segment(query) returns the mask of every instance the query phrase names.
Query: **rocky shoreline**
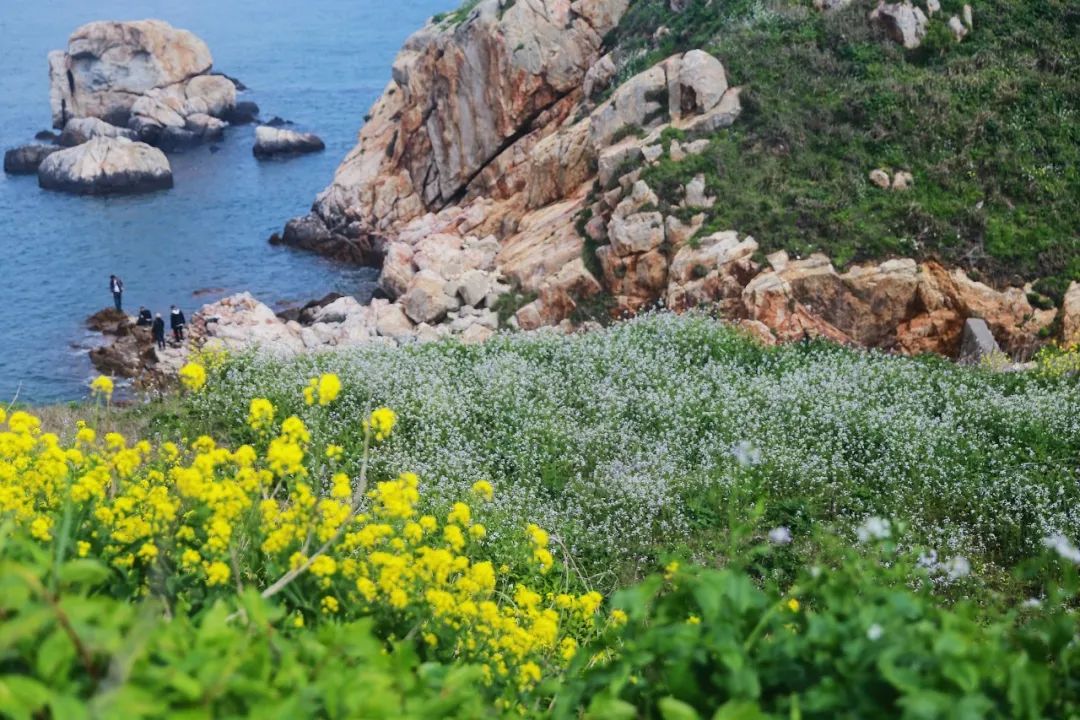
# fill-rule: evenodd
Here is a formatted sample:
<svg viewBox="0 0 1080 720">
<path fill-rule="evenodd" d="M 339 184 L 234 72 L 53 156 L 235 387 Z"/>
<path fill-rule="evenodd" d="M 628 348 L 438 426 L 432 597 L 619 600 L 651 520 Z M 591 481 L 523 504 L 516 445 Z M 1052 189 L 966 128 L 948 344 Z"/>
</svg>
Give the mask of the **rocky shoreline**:
<svg viewBox="0 0 1080 720">
<path fill-rule="evenodd" d="M 1080 283 L 1071 283 L 1059 308 L 1048 307 L 1032 286 L 995 288 L 935 261 L 900 258 L 851 265 L 840 271 L 825 254 L 794 258 L 782 250 L 765 256 L 757 240 L 735 229 L 707 231 L 704 212 L 723 203 L 701 173 L 672 187 L 650 187 L 642 171 L 707 153 L 711 138 L 740 122 L 743 92 L 720 59 L 700 49 L 677 53 L 632 74 L 604 42 L 628 9 L 628 0 L 540 0 L 533 4 L 483 0 L 456 20 L 435 19 L 408 39 L 393 64 L 392 79 L 372 109 L 358 140 L 308 214 L 290 221 L 269 241 L 380 269 L 380 297 L 365 306 L 348 297 L 333 298 L 282 317 L 247 294 L 234 295 L 196 312 L 192 343 L 241 350 L 256 346 L 282 355 L 375 343 L 400 344 L 456 336 L 467 342 L 481 342 L 502 326 L 531 330 L 547 326 L 570 328 L 589 319 L 618 319 L 658 307 L 677 312 L 703 307 L 771 343 L 817 338 L 904 354 L 935 353 L 954 358 L 999 348 L 1015 359 L 1026 359 L 1047 341 L 1080 342 Z M 88 138 L 78 152 L 91 155 L 173 135 L 197 116 L 224 118 L 236 109 L 235 88 L 213 75 L 205 44 L 153 25 L 166 46 L 158 64 L 177 71 L 130 102 L 65 88 L 61 71 L 105 30 L 77 30 L 65 55 L 52 55 L 54 116 L 68 137 Z M 867 19 L 896 43 L 912 49 L 921 42 L 936 11 L 882 3 Z M 320 139 L 278 127 L 262 126 L 253 152 L 259 158 L 323 148 Z M 916 179 L 904 168 L 867 168 L 870 192 L 909 193 Z M 13 164 L 70 167 L 102 164 L 34 146 L 11 160 Z M 950 27 L 959 43 L 973 28 L 969 10 Z M 95 122 L 67 120 L 71 107 L 100 117 Z M 831 13 L 846 2 L 822 2 L 817 10 Z M 514 316 L 501 326 L 496 305 Z M 110 364 L 135 371 L 132 359 Z"/>
</svg>

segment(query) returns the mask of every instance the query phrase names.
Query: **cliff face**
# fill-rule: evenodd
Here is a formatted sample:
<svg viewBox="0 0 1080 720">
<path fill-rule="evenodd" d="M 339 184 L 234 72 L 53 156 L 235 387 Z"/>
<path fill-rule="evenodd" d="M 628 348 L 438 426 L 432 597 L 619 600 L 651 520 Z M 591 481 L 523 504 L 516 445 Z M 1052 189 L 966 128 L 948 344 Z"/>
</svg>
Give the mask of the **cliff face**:
<svg viewBox="0 0 1080 720">
<path fill-rule="evenodd" d="M 393 79 L 373 109 L 358 144 L 338 169 L 332 185 L 317 199 L 315 210 L 331 224 L 345 218 L 362 222 L 366 231 L 387 232 L 420 215 L 460 202 L 468 195 L 490 195 L 499 185 L 484 170 L 520 152 L 553 129 L 553 121 L 562 118 L 579 97 L 584 74 L 596 60 L 603 34 L 612 29 L 624 10 L 627 0 L 506 0 L 484 0 L 461 25 L 429 25 L 409 39 L 393 65 Z"/>
<path fill-rule="evenodd" d="M 955 355 L 966 318 L 985 317 L 1006 350 L 1023 354 L 1054 320 L 1055 312 L 1033 308 L 1022 289 L 1000 292 L 929 262 L 891 261 L 838 273 L 824 255 L 796 261 L 774 254 L 763 264 L 756 241 L 735 231 L 701 235 L 706 211 L 724 200 L 711 195 L 701 174 L 658 196 L 641 177 L 643 168 L 701 157 L 714 137 L 739 120 L 740 88 L 732 87 L 721 60 L 699 49 L 675 54 L 626 79 L 603 44 L 627 9 L 628 0 L 483 0 L 463 18 L 432 23 L 410 38 L 394 62 L 392 78 L 330 186 L 317 198 L 310 216 L 289 221 L 283 242 L 351 260 L 382 265 L 381 285 L 412 323 L 425 324 L 493 305 L 510 283 L 536 299 L 518 310 L 515 320 L 524 329 L 561 323 L 583 303 L 606 304 L 614 316 L 662 303 L 678 311 L 703 304 L 769 338 L 792 339 L 814 336 L 908 352 L 933 351 Z"/>
</svg>

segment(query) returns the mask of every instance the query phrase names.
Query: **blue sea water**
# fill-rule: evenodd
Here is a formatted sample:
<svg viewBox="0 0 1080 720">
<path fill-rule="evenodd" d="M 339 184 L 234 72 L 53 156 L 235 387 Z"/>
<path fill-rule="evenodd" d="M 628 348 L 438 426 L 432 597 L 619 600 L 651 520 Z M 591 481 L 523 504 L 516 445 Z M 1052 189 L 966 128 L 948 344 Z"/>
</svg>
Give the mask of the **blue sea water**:
<svg viewBox="0 0 1080 720">
<path fill-rule="evenodd" d="M 0 6 L 0 146 L 7 148 L 33 141 L 34 133 L 50 126 L 46 53 L 66 46 L 68 36 L 79 25 L 94 20 L 159 18 L 194 32 L 211 47 L 215 69 L 242 80 L 249 89 L 239 97 L 259 103 L 264 119 L 278 115 L 322 136 L 328 147 L 324 153 L 261 163 L 252 157 L 254 126 L 231 127 L 216 153 L 206 146 L 170 157 L 176 187 L 152 195 L 100 198 L 68 196 L 39 189 L 34 176 L 0 176 L 0 405 L 12 400 L 40 404 L 84 398 L 92 370 L 87 359 L 85 317 L 111 303 L 107 278 L 114 272 L 126 282 L 125 309 L 133 313 L 140 304 L 164 313 L 175 302 L 187 312 L 232 292 L 248 290 L 272 306 L 282 307 L 335 291 L 363 295 L 371 290 L 375 274 L 371 269 L 344 267 L 306 253 L 269 246 L 266 241 L 290 217 L 304 213 L 354 142 L 364 115 L 388 81 L 391 62 L 402 41 L 431 15 L 457 5 L 456 0 L 317 0 L 285 3 L 275 0 L 4 0 Z"/>
</svg>

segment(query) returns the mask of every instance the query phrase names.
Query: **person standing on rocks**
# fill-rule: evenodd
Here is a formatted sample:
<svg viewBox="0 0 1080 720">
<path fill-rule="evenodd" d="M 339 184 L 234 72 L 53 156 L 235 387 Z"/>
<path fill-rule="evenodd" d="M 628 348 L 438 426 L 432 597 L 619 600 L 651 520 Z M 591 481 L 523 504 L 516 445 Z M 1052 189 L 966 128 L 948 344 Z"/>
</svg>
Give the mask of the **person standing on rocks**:
<svg viewBox="0 0 1080 720">
<path fill-rule="evenodd" d="M 152 336 L 159 350 L 164 350 L 166 346 L 165 335 L 165 323 L 160 313 L 157 313 L 152 324 Z"/>
<path fill-rule="evenodd" d="M 122 295 L 124 286 L 122 280 L 114 274 L 110 276 L 110 289 L 113 296 L 115 308 L 118 312 L 122 312 Z"/>
<path fill-rule="evenodd" d="M 181 343 L 184 338 L 184 330 L 186 323 L 185 315 L 176 305 L 171 305 L 170 325 L 176 342 Z"/>
</svg>

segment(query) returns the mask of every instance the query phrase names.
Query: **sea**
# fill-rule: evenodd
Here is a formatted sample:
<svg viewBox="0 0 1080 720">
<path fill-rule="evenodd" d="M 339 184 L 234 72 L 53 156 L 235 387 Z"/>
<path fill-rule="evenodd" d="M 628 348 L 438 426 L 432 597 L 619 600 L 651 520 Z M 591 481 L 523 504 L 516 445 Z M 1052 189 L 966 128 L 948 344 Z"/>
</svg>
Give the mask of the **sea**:
<svg viewBox="0 0 1080 720">
<path fill-rule="evenodd" d="M 257 102 L 264 119 L 278 116 L 324 138 L 325 152 L 260 163 L 253 157 L 254 125 L 230 127 L 223 141 L 171 156 L 175 188 L 147 195 L 103 197 L 72 196 L 39 189 L 35 176 L 0 175 L 0 408 L 14 402 L 36 405 L 77 401 L 86 397 L 93 372 L 86 353 L 98 339 L 84 327 L 87 316 L 112 303 L 108 276 L 115 273 L 125 282 L 124 307 L 133 315 L 140 305 L 165 315 L 173 303 L 190 315 L 197 307 L 241 290 L 279 310 L 334 291 L 369 298 L 378 272 L 372 269 L 344 266 L 301 251 L 270 246 L 266 240 L 290 218 L 306 212 L 355 141 L 364 116 L 389 80 L 391 63 L 403 40 L 434 14 L 457 6 L 457 0 L 316 0 L 305 2 L 252 0 L 2 0 L 0 8 L 0 144 L 4 149 L 32 142 L 36 132 L 50 127 L 47 52 L 65 47 L 70 33 L 88 21 L 157 18 L 191 31 L 208 43 L 216 70 L 241 80 L 248 87 L 238 98 Z"/>
</svg>

